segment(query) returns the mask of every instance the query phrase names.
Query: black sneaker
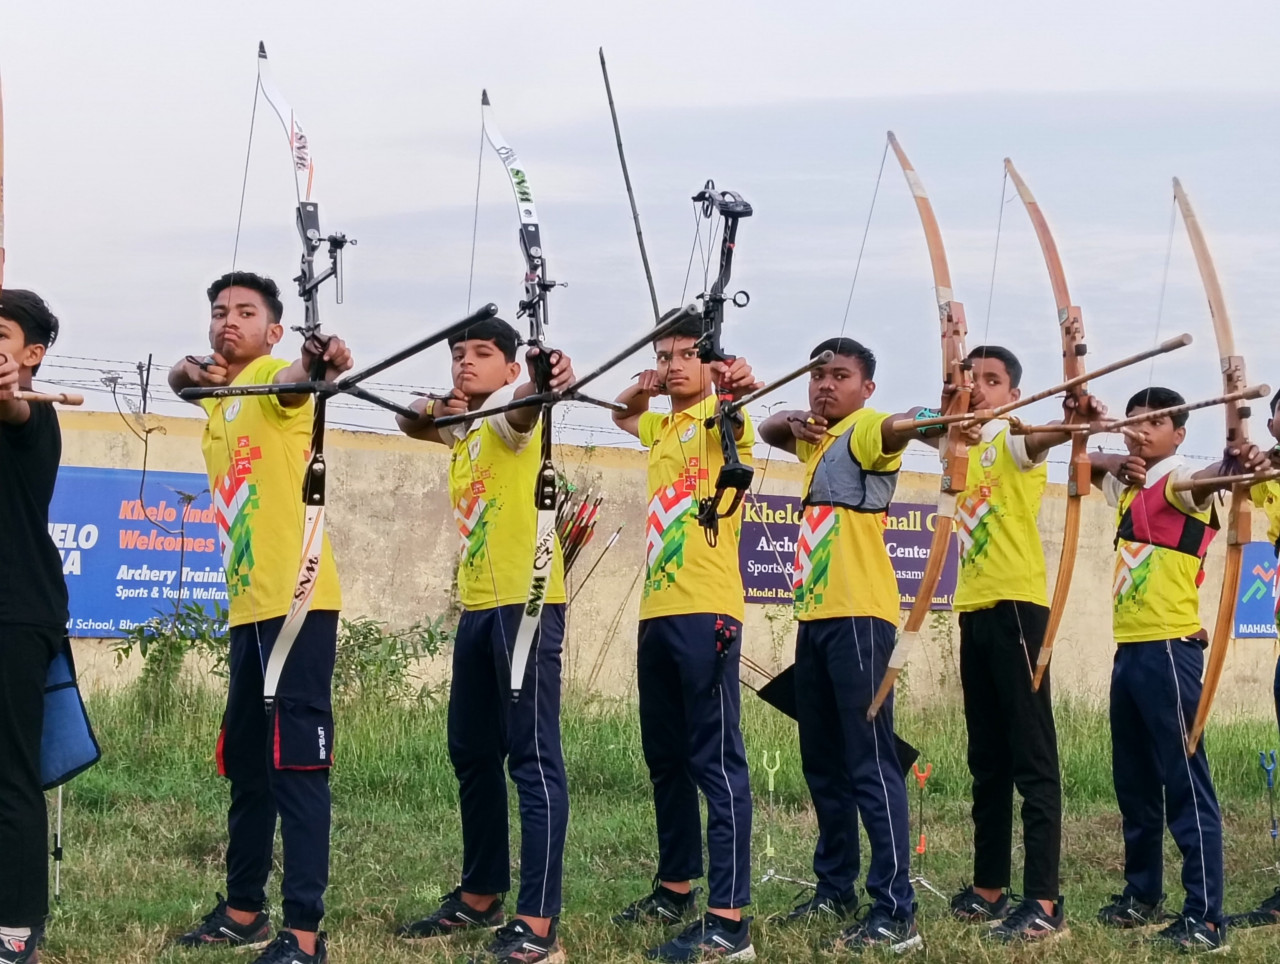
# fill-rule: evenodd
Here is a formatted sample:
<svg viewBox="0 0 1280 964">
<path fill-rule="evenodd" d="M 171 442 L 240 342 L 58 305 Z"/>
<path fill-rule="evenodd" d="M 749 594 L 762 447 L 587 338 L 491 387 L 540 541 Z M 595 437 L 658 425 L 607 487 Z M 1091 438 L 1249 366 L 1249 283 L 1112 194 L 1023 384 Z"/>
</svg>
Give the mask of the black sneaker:
<svg viewBox="0 0 1280 964">
<path fill-rule="evenodd" d="M 270 918 L 265 912 L 259 912 L 252 923 L 245 925 L 239 924 L 228 915 L 227 900 L 220 894 L 216 894 L 217 903 L 214 909 L 204 917 L 198 927 L 174 939 L 177 945 L 185 947 L 217 947 L 226 946 L 250 949 L 266 948 L 270 940 Z"/>
<path fill-rule="evenodd" d="M 771 923 L 786 924 L 802 924 L 833 919 L 843 921 L 854 919 L 857 907 L 857 893 L 856 888 L 843 897 L 815 895 L 794 907 L 791 911 L 775 914 L 769 918 Z"/>
<path fill-rule="evenodd" d="M 29 936 L 25 938 L 7 938 L 0 936 L 0 964 L 38 964 L 38 945 L 42 935 L 38 928 L 32 928 Z"/>
<path fill-rule="evenodd" d="M 326 935 L 322 932 L 317 934 L 315 954 L 307 954 L 301 951 L 297 938 L 292 932 L 285 930 L 279 932 L 253 964 L 327 964 L 328 960 L 327 954 Z"/>
<path fill-rule="evenodd" d="M 702 888 L 697 888 L 686 894 L 677 893 L 663 886 L 659 880 L 655 877 L 652 893 L 628 906 L 622 911 L 611 918 L 614 923 L 620 925 L 636 923 L 660 923 L 668 925 L 684 922 L 696 914 L 696 896 Z"/>
<path fill-rule="evenodd" d="M 1189 915 L 1181 915 L 1172 923 L 1147 939 L 1148 943 L 1189 953 L 1210 953 L 1227 949 L 1225 927 L 1220 926 L 1216 931 L 1209 928 L 1202 919 Z"/>
<path fill-rule="evenodd" d="M 1146 903 L 1135 897 L 1113 894 L 1110 903 L 1099 910 L 1097 917 L 1098 921 L 1105 926 L 1121 929 L 1141 928 L 1160 923 L 1164 919 L 1163 896 L 1153 904 Z"/>
<path fill-rule="evenodd" d="M 396 930 L 396 935 L 407 941 L 422 941 L 451 936 L 466 930 L 483 929 L 492 930 L 503 925 L 504 919 L 502 899 L 497 898 L 486 911 L 478 911 L 466 904 L 461 897 L 462 891 L 460 887 L 442 897 L 438 909 L 422 919 L 403 925 Z"/>
<path fill-rule="evenodd" d="M 984 934 L 984 939 L 1005 943 L 1021 943 L 1044 942 L 1055 940 L 1067 931 L 1064 925 L 1063 898 L 1059 895 L 1052 914 L 1045 914 L 1039 900 L 1025 899 L 999 923 Z"/>
<path fill-rule="evenodd" d="M 966 922 L 991 922 L 1003 918 L 1008 912 L 1009 896 L 1002 892 L 996 902 L 988 901 L 976 892 L 971 884 L 950 900 L 950 912 L 955 919 Z"/>
<path fill-rule="evenodd" d="M 1233 927 L 1256 927 L 1280 924 L 1280 888 L 1277 888 L 1273 894 L 1262 902 L 1258 908 L 1245 913 L 1231 916 L 1228 920 L 1229 925 Z"/>
<path fill-rule="evenodd" d="M 509 925 L 500 927 L 496 932 L 493 941 L 482 951 L 470 960 L 470 964 L 547 964 L 563 964 L 566 958 L 563 950 L 556 937 L 558 919 L 553 917 L 548 936 L 544 938 L 536 935 L 525 921 L 517 918 Z"/>
<path fill-rule="evenodd" d="M 828 945 L 829 949 L 860 951 L 868 949 L 884 949 L 900 955 L 923 947 L 923 940 L 916 927 L 914 917 L 906 920 L 895 919 L 882 909 L 874 907 L 865 919 L 848 928 Z"/>
<path fill-rule="evenodd" d="M 755 961 L 756 955 L 750 936 L 750 917 L 735 922 L 708 912 L 700 919 L 690 924 L 675 938 L 657 947 L 649 949 L 645 955 L 648 959 L 669 962 L 688 962 L 714 959 L 724 961 Z"/>
</svg>

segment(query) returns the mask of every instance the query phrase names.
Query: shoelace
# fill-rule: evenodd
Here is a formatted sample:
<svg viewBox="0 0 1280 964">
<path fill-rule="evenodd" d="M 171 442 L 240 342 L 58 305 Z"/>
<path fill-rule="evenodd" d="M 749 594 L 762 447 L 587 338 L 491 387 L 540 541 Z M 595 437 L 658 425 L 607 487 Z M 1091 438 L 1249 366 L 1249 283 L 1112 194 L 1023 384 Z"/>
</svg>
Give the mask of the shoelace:
<svg viewBox="0 0 1280 964">
<path fill-rule="evenodd" d="M 1013 912 L 1002 922 L 1001 927 L 1007 930 L 1016 931 L 1032 923 L 1044 913 L 1038 902 L 1028 901 L 1018 903 Z"/>
</svg>

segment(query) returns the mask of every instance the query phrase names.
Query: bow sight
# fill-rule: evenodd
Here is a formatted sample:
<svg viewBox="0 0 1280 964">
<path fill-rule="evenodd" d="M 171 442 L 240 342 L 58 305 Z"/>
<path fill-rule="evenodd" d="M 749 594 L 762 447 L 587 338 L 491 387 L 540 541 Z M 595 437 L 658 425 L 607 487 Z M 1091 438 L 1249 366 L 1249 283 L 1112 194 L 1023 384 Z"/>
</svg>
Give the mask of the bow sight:
<svg viewBox="0 0 1280 964">
<path fill-rule="evenodd" d="M 316 293 L 322 284 L 331 278 L 335 279 L 335 298 L 337 304 L 342 304 L 344 296 L 342 252 L 347 244 L 356 245 L 356 239 L 348 239 L 345 234 L 337 233 L 325 237 L 321 232 L 317 202 L 304 200 L 297 206 L 296 223 L 303 246 L 299 275 L 292 279 L 298 284 L 298 293 L 304 304 L 304 324 L 293 329 L 308 338 L 318 333 L 320 324 Z M 314 261 L 316 253 L 327 242 L 330 266 L 322 273 L 316 276 Z M 323 376 L 322 369 L 318 374 L 313 372 L 312 378 L 319 381 Z"/>
<path fill-rule="evenodd" d="M 697 343 L 699 359 L 704 364 L 733 361 L 734 357 L 726 354 L 720 344 L 725 302 L 730 301 L 739 308 L 749 305 L 750 295 L 742 290 L 727 298 L 724 293 L 731 279 L 737 231 L 740 220 L 753 214 L 752 206 L 738 193 L 731 191 L 718 191 L 710 178 L 692 200 L 701 206 L 701 216 L 709 221 L 715 211 L 723 221 L 719 273 L 707 292 L 703 294 L 703 332 Z M 737 433 L 744 423 L 740 409 L 731 407 L 732 397 L 721 393 L 719 412 L 708 421 L 708 428 L 718 425 L 723 463 L 718 474 L 714 493 L 698 500 L 697 520 L 704 530 L 709 546 L 717 544 L 719 520 L 733 515 L 739 508 L 754 475 L 753 467 L 742 462 L 737 451 Z M 728 503 L 724 504 L 725 493 L 732 493 Z"/>
</svg>

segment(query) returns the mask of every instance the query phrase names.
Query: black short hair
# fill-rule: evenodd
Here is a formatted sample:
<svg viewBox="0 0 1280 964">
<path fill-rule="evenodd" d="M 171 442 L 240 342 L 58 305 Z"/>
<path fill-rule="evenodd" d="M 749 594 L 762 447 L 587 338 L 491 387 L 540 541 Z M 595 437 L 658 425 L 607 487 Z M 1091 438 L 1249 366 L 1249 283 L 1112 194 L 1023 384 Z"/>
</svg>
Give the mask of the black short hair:
<svg viewBox="0 0 1280 964">
<path fill-rule="evenodd" d="M 1276 414 L 1277 406 L 1280 402 L 1280 390 L 1278 390 L 1272 397 L 1270 401 L 1270 411 L 1273 418 Z"/>
<path fill-rule="evenodd" d="M 448 344 L 451 349 L 461 342 L 470 340 L 491 341 L 503 354 L 507 362 L 515 362 L 517 349 L 521 343 L 520 335 L 513 326 L 501 318 L 493 317 L 477 323 L 449 337 Z"/>
<path fill-rule="evenodd" d="M 283 304 L 280 297 L 280 289 L 274 281 L 267 277 L 245 271 L 232 271 L 223 275 L 212 283 L 206 291 L 210 304 L 214 304 L 221 293 L 231 287 L 242 287 L 259 293 L 272 317 L 273 323 L 281 323 L 283 312 Z"/>
<path fill-rule="evenodd" d="M 60 331 L 60 323 L 47 304 L 40 296 L 30 290 L 6 288 L 0 291 L 0 316 L 18 325 L 23 334 L 25 345 L 39 344 L 47 349 L 53 345 Z M 32 369 L 38 373 L 39 364 Z"/>
<path fill-rule="evenodd" d="M 869 381 L 874 379 L 876 368 L 876 357 L 872 351 L 854 339 L 842 336 L 828 339 L 816 346 L 811 353 L 810 358 L 812 360 L 826 351 L 830 351 L 837 355 L 853 359 L 857 361 L 861 368 L 865 379 Z"/>
<path fill-rule="evenodd" d="M 1010 379 L 1010 384 L 1013 389 L 1019 387 L 1023 371 L 1022 365 L 1014 354 L 1004 347 L 992 345 L 984 345 L 973 348 L 966 358 L 971 362 L 978 359 L 987 358 L 995 359 L 1003 364 L 1006 369 Z"/>
<path fill-rule="evenodd" d="M 663 334 L 661 338 L 680 337 L 688 337 L 700 340 L 704 334 L 704 321 L 702 315 L 694 313 L 690 315 L 672 329 Z M 656 327 L 659 327 L 686 310 L 684 305 L 664 313 L 659 320 Z M 653 342 L 656 346 L 657 339 Z"/>
<path fill-rule="evenodd" d="M 1126 416 L 1131 415 L 1136 408 L 1146 408 L 1152 410 L 1158 410 L 1185 404 L 1185 398 L 1177 392 L 1171 389 L 1160 387 L 1150 387 L 1140 391 L 1131 397 L 1127 403 L 1125 411 Z M 1173 424 L 1176 428 L 1183 427 L 1187 422 L 1190 413 L 1184 412 L 1170 417 Z"/>
</svg>

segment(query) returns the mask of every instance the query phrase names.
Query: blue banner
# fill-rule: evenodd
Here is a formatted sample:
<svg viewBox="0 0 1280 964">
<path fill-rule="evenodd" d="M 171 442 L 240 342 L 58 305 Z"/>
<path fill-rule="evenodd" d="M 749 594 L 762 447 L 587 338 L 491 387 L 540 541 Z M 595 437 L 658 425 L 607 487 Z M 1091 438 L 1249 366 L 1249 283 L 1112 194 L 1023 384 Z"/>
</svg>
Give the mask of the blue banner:
<svg viewBox="0 0 1280 964">
<path fill-rule="evenodd" d="M 212 615 L 216 605 L 226 609 L 228 597 L 218 545 L 217 530 L 206 476 L 192 473 L 148 472 L 141 492 L 142 472 L 65 466 L 61 468 L 50 512 L 49 532 L 60 553 L 70 597 L 69 634 L 73 637 L 107 638 L 124 636 L 135 626 L 155 616 L 172 614 L 179 604 L 196 603 Z"/>
<path fill-rule="evenodd" d="M 1237 592 L 1234 635 L 1238 638 L 1276 637 L 1275 613 L 1277 580 L 1276 549 L 1268 542 L 1252 542 L 1244 545 L 1240 581 Z"/>
</svg>

